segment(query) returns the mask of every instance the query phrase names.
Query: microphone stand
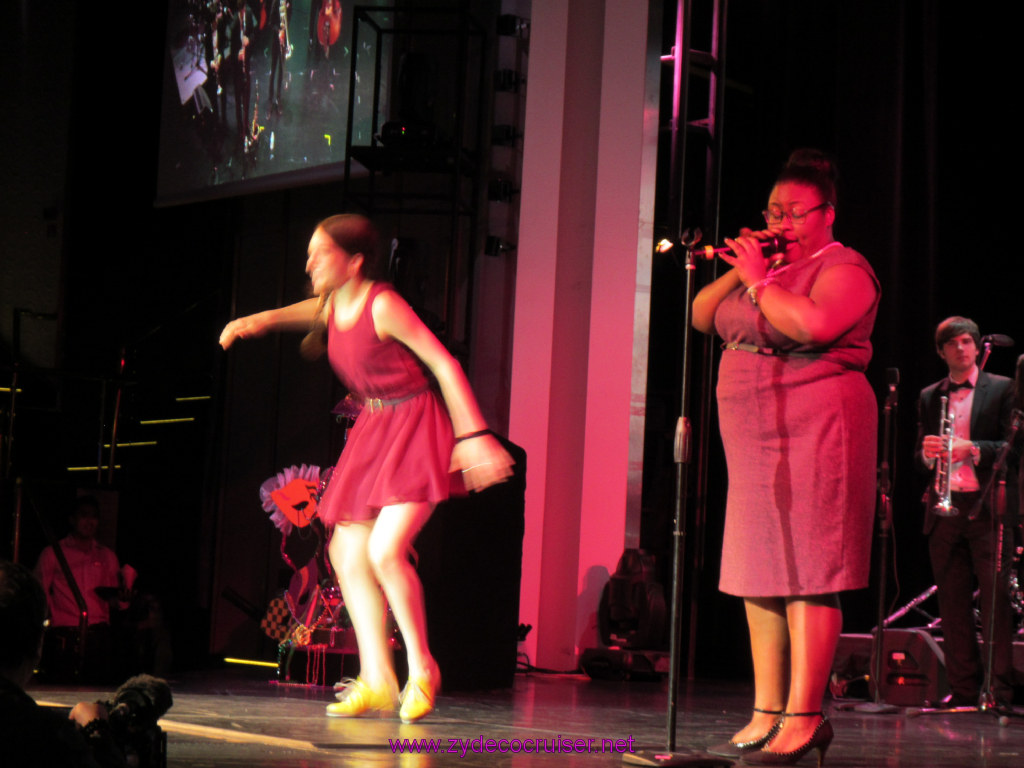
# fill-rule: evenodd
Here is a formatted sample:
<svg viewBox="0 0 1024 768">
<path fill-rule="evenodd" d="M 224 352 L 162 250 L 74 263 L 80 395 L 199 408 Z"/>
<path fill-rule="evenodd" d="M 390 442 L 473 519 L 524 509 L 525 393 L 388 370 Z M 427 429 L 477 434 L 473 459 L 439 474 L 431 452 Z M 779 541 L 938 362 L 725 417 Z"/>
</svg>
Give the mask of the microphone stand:
<svg viewBox="0 0 1024 768">
<path fill-rule="evenodd" d="M 940 625 L 941 620 L 919 608 L 919 605 L 923 603 L 937 592 L 937 587 L 933 585 L 926 590 L 910 600 L 909 602 L 884 619 L 884 625 L 886 626 L 898 620 L 911 611 L 915 611 L 924 617 L 929 622 L 924 627 L 930 630 Z"/>
<path fill-rule="evenodd" d="M 883 410 L 884 436 L 879 471 L 877 518 L 878 522 L 879 557 L 879 581 L 877 615 L 877 622 L 873 644 L 871 678 L 874 683 L 874 701 L 853 706 L 854 711 L 870 714 L 896 714 L 899 708 L 885 702 L 882 695 L 882 685 L 885 621 L 885 601 L 887 585 L 887 570 L 889 538 L 892 530 L 892 469 L 889 458 L 891 445 L 895 439 L 894 424 L 898 401 L 897 388 L 899 377 L 898 369 L 889 369 L 889 390 Z"/>
<path fill-rule="evenodd" d="M 698 766 L 702 768 L 726 768 L 735 764 L 731 760 L 691 750 L 679 751 L 676 746 L 677 704 L 681 671 L 680 648 L 683 629 L 681 607 L 686 531 L 686 511 L 685 506 L 688 468 L 691 456 L 691 426 L 688 416 L 692 302 L 695 294 L 695 269 L 694 246 L 699 238 L 699 229 L 695 236 L 688 230 L 679 241 L 685 252 L 685 295 L 681 414 L 678 420 L 674 444 L 674 457 L 676 465 L 676 492 L 675 497 L 673 565 L 671 592 L 670 655 L 668 679 L 667 743 L 664 749 L 643 749 L 622 755 L 625 764 L 648 766 Z"/>
<path fill-rule="evenodd" d="M 988 337 L 982 337 L 982 343 L 983 349 L 981 354 L 981 358 L 978 364 L 979 371 L 984 371 L 985 366 L 991 353 L 992 343 L 991 339 Z"/>
<path fill-rule="evenodd" d="M 695 293 L 695 257 L 693 249 L 700 237 L 700 232 L 682 231 L 683 209 L 683 175 L 686 153 L 687 111 L 686 84 L 689 78 L 690 56 L 690 23 L 692 16 L 691 0 L 677 0 L 675 36 L 673 55 L 674 100 L 672 110 L 671 163 L 670 193 L 677 204 L 674 226 L 677 236 L 674 245 L 685 246 L 685 285 L 680 403 L 674 446 L 674 458 L 676 465 L 671 600 L 670 655 L 665 749 L 642 749 L 623 755 L 623 763 L 648 766 L 699 766 L 703 768 L 726 768 L 735 764 L 732 760 L 692 751 L 677 751 L 676 740 L 678 697 L 681 672 L 681 644 L 683 633 L 681 605 L 683 586 L 686 528 L 687 475 L 690 467 L 691 429 L 689 414 L 692 322 L 692 304 Z M 721 70 L 716 78 L 719 104 L 724 97 L 724 44 L 719 55 Z M 725 39 L 724 25 L 727 14 L 722 2 L 721 40 Z M 720 6 L 717 1 L 714 6 L 716 15 Z"/>
<path fill-rule="evenodd" d="M 981 498 L 995 493 L 994 502 L 991 506 L 993 513 L 993 524 L 996 545 L 992 568 L 992 585 L 989 610 L 987 641 L 986 668 L 984 683 L 979 702 L 979 709 L 983 711 L 995 711 L 1002 725 L 1007 724 L 1009 716 L 1024 717 L 1024 713 L 1014 712 L 1011 706 L 1009 711 L 997 704 L 992 690 L 995 640 L 995 615 L 1000 593 L 1000 583 L 1004 570 L 1004 548 L 1006 505 L 1006 462 L 1024 418 L 1024 413 L 1015 409 L 1007 438 L 1000 450 L 985 492 Z M 981 501 L 979 500 L 971 511 L 972 516 L 980 512 Z M 998 477 L 998 485 L 992 487 Z M 1011 638 L 1007 638 L 1008 642 L 1012 642 Z"/>
</svg>

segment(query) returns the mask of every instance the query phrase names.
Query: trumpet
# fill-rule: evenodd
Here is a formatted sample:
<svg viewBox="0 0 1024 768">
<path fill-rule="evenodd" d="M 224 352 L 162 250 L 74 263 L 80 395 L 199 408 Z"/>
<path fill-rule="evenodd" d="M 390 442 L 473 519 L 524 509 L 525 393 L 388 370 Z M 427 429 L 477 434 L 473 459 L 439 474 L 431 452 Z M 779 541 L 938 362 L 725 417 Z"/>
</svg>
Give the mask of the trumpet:
<svg viewBox="0 0 1024 768">
<path fill-rule="evenodd" d="M 953 504 L 951 498 L 951 481 L 953 458 L 954 427 L 955 415 L 950 412 L 948 396 L 941 396 L 940 401 L 940 434 L 944 440 L 944 447 L 936 459 L 934 489 L 938 499 L 932 508 L 933 514 L 942 517 L 956 517 L 960 512 Z"/>
</svg>

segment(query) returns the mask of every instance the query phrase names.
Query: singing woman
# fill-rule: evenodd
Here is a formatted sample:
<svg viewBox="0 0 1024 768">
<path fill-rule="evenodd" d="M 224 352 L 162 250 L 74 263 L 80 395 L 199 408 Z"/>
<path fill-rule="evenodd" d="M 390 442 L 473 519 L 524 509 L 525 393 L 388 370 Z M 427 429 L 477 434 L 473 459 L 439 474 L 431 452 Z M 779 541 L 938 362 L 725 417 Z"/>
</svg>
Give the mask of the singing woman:
<svg viewBox="0 0 1024 768">
<path fill-rule="evenodd" d="M 732 268 L 700 291 L 693 304 L 693 327 L 724 339 L 716 391 L 729 478 L 719 589 L 744 599 L 752 653 L 755 692 L 752 717 L 729 741 L 710 750 L 760 765 L 790 765 L 814 748 L 822 759 L 833 737 L 832 725 L 822 712 L 822 702 L 842 624 L 838 593 L 867 586 L 875 483 L 877 406 L 864 372 L 872 353 L 870 341 L 881 290 L 868 261 L 832 236 L 837 210 L 835 165 L 817 150 L 796 150 L 778 176 L 763 214 L 768 228 L 726 240 L 734 254 L 722 256 Z M 762 254 L 761 241 L 774 234 L 788 242 L 782 252 L 766 259 Z"/>
</svg>

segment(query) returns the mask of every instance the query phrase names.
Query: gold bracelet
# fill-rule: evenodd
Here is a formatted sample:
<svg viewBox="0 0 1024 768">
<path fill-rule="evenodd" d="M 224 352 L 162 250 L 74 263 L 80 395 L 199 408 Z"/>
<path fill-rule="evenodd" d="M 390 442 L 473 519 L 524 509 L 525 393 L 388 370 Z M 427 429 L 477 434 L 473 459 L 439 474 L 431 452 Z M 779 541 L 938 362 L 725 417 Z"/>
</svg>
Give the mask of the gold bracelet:
<svg viewBox="0 0 1024 768">
<path fill-rule="evenodd" d="M 757 293 L 759 289 L 776 282 L 775 278 L 771 276 L 767 276 L 760 281 L 748 287 L 747 292 L 752 304 L 760 310 L 760 307 L 757 298 Z"/>
</svg>

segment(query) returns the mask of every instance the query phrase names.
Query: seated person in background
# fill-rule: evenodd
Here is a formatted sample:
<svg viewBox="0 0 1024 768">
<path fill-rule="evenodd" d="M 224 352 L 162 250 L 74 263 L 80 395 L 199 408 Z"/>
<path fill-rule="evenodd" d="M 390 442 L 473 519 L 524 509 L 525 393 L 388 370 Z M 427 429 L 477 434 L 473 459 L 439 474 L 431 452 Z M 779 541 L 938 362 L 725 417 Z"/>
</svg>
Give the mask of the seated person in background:
<svg viewBox="0 0 1024 768">
<path fill-rule="evenodd" d="M 40 658 L 46 612 L 46 600 L 41 586 L 26 568 L 0 559 L 0 664 L 0 747 L 3 765 L 43 768 L 120 768 L 127 765 L 107 726 L 105 707 L 98 703 L 78 703 L 66 719 L 61 713 L 40 707 L 24 691 Z"/>
<path fill-rule="evenodd" d="M 89 629 L 87 634 L 83 669 L 78 669 L 76 657 L 80 624 L 79 608 L 53 547 L 47 546 L 40 555 L 35 572 L 42 585 L 49 605 L 51 627 L 44 650 L 43 669 L 49 679 L 64 679 L 78 677 L 76 670 L 94 680 L 109 680 L 111 660 L 110 602 L 116 601 L 119 608 L 125 609 L 135 572 L 129 566 L 120 569 L 116 553 L 96 540 L 99 524 L 99 504 L 93 496 L 84 496 L 77 499 L 69 517 L 70 534 L 58 542 L 86 605 Z"/>
</svg>

